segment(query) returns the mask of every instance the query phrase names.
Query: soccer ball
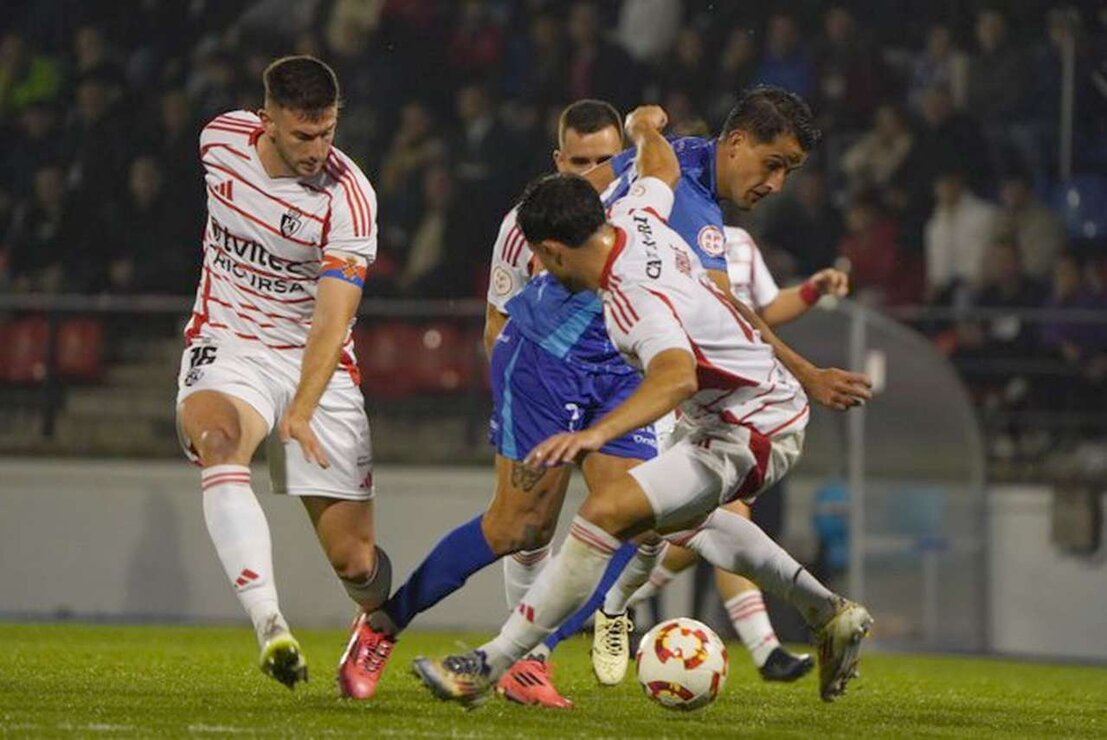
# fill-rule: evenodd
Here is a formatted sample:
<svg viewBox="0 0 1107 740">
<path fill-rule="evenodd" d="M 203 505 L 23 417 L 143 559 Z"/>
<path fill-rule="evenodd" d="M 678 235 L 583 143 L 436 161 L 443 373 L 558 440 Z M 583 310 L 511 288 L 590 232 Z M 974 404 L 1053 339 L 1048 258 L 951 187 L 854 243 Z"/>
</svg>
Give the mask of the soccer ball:
<svg viewBox="0 0 1107 740">
<path fill-rule="evenodd" d="M 723 642 L 710 628 L 698 621 L 688 618 L 677 618 L 658 624 L 641 639 L 636 658 L 638 679 L 649 698 L 670 709 L 691 710 L 705 706 L 715 700 L 724 687 L 728 671 L 728 655 Z"/>
</svg>

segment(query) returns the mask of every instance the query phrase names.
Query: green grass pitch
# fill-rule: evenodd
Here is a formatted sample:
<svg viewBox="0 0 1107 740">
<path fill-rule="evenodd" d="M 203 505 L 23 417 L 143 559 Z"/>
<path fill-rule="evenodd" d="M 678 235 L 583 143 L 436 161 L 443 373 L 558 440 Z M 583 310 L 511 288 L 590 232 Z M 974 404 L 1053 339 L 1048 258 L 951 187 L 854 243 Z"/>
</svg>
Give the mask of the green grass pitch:
<svg viewBox="0 0 1107 740">
<path fill-rule="evenodd" d="M 633 677 L 617 688 L 599 688 L 591 677 L 585 638 L 564 644 L 556 656 L 560 687 L 578 703 L 574 711 L 562 712 L 515 706 L 497 698 L 472 713 L 430 697 L 408 670 L 413 656 L 455 651 L 460 640 L 478 644 L 480 635 L 413 633 L 401 640 L 376 700 L 359 704 L 338 699 L 333 672 L 346 637 L 341 631 L 300 631 L 298 635 L 307 653 L 312 679 L 306 688 L 290 692 L 258 672 L 252 632 L 233 628 L 48 625 L 32 626 L 0 624 L 0 736 L 88 735 L 167 736 L 282 735 L 286 736 L 481 737 L 695 738 L 732 736 L 850 737 L 969 736 L 974 737 L 1107 737 L 1107 668 L 1047 665 L 977 658 L 916 656 L 870 652 L 862 660 L 862 676 L 840 702 L 828 706 L 818 700 L 814 676 L 788 686 L 761 683 L 740 646 L 731 646 L 731 673 L 724 693 L 714 705 L 695 713 L 669 712 L 647 701 Z"/>
</svg>

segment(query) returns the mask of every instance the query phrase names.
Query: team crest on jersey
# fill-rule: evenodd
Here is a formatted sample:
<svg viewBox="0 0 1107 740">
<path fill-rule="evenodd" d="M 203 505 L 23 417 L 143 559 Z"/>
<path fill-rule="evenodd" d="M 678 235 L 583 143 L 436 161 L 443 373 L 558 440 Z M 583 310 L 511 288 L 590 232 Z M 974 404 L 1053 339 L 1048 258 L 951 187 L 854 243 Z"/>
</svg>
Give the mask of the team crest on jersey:
<svg viewBox="0 0 1107 740">
<path fill-rule="evenodd" d="M 496 296 L 506 296 L 511 292 L 512 286 L 512 279 L 509 273 L 504 267 L 497 265 L 493 270 L 491 281 L 493 291 Z"/>
<path fill-rule="evenodd" d="M 707 225 L 700 230 L 697 237 L 697 241 L 701 249 L 709 255 L 718 257 L 723 255 L 725 250 L 725 236 L 721 229 L 714 225 Z"/>
<path fill-rule="evenodd" d="M 283 214 L 281 218 L 280 229 L 281 234 L 286 237 L 294 236 L 298 232 L 302 226 L 302 215 L 296 208 L 291 208 Z"/>
<path fill-rule="evenodd" d="M 646 189 L 644 185 L 638 182 L 631 190 L 629 194 L 632 197 L 643 197 L 646 193 Z"/>
</svg>

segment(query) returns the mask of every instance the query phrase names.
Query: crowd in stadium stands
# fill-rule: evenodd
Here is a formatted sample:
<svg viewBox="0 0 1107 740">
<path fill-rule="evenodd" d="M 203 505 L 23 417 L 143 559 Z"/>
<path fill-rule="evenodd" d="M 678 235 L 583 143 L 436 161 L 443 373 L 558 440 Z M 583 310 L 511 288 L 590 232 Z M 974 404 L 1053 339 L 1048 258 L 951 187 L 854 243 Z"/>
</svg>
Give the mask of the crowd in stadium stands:
<svg viewBox="0 0 1107 740">
<path fill-rule="evenodd" d="M 781 283 L 834 262 L 848 262 L 859 298 L 876 305 L 1103 308 L 1104 242 L 1074 238 L 1055 209 L 1062 68 L 1060 48 L 1072 37 L 1076 46 L 1076 171 L 1107 173 L 1107 4 L 1074 10 L 1037 1 L 988 4 L 969 2 L 724 3 L 705 0 L 628 0 L 598 3 L 510 0 L 36 0 L 0 17 L 0 290 L 188 294 L 194 287 L 204 200 L 195 144 L 199 126 L 221 111 L 260 106 L 260 72 L 276 54 L 315 53 L 336 67 L 345 95 L 338 144 L 361 163 L 379 191 L 380 255 L 368 293 L 378 296 L 481 297 L 488 253 L 500 216 L 530 177 L 549 169 L 557 113 L 566 102 L 583 97 L 605 98 L 624 111 L 643 101 L 661 102 L 678 133 L 715 130 L 743 86 L 766 82 L 798 91 L 812 103 L 827 139 L 786 190 L 751 216 L 732 214 L 754 232 Z M 1017 350 L 1031 344 L 1102 378 L 1107 336 L 1103 327 L 1034 326 L 999 321 L 953 327 L 939 337 L 955 356 Z"/>
</svg>

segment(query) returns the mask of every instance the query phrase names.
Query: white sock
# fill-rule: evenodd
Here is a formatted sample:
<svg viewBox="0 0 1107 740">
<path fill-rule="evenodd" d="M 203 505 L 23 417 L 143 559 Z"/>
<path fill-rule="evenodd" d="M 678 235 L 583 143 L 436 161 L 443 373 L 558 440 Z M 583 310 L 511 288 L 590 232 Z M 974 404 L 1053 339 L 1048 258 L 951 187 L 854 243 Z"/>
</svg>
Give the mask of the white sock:
<svg viewBox="0 0 1107 740">
<path fill-rule="evenodd" d="M 517 552 L 503 559 L 505 593 L 509 610 L 514 609 L 534 583 L 538 576 L 549 561 L 552 547 L 548 544 L 540 548 L 533 550 Z"/>
<path fill-rule="evenodd" d="M 603 610 L 607 615 L 612 616 L 625 612 L 632 597 L 648 583 L 651 574 L 660 562 L 668 545 L 665 541 L 652 544 L 640 544 L 634 555 L 605 596 Z"/>
<path fill-rule="evenodd" d="M 608 564 L 621 541 L 578 515 L 573 520 L 569 534 L 559 552 L 545 569 L 508 619 L 498 636 L 480 648 L 491 670 L 491 678 L 496 679 L 541 642 L 587 602 L 599 583 Z"/>
<path fill-rule="evenodd" d="M 743 643 L 749 651 L 757 668 L 763 666 L 771 653 L 780 643 L 770 622 L 761 591 L 756 589 L 741 592 L 724 603 L 732 624 Z"/>
<path fill-rule="evenodd" d="M 658 564 L 649 575 L 648 581 L 641 586 L 631 597 L 627 603 L 628 607 L 633 606 L 654 596 L 667 586 L 678 574 L 670 570 L 663 565 Z"/>
<path fill-rule="evenodd" d="M 833 616 L 838 599 L 755 524 L 737 514 L 717 508 L 697 531 L 689 538 L 686 533 L 677 534 L 670 540 L 689 548 L 713 565 L 749 578 L 763 588 L 788 599 L 811 626 L 820 626 Z"/>
<path fill-rule="evenodd" d="M 270 535 L 265 515 L 250 486 L 250 471 L 248 467 L 237 465 L 220 465 L 204 469 L 201 474 L 203 493 L 203 510 L 208 531 L 224 569 L 242 605 L 259 633 L 269 618 L 280 613 L 273 575 Z"/>
</svg>

